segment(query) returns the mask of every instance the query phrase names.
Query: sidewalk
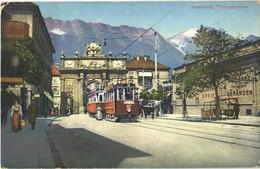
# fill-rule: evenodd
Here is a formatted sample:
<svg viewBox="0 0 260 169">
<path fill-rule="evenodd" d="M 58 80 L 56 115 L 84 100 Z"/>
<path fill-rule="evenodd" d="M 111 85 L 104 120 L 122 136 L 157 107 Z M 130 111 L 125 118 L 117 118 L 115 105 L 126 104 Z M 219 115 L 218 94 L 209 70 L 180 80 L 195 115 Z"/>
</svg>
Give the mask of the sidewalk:
<svg viewBox="0 0 260 169">
<path fill-rule="evenodd" d="M 48 137 L 46 133 L 47 128 L 49 123 L 53 118 L 37 118 L 36 125 L 34 130 L 32 130 L 30 125 L 28 121 L 26 121 L 26 125 L 21 131 L 16 133 L 11 131 L 11 126 L 10 117 L 8 117 L 6 126 L 1 126 L 1 167 L 8 168 L 55 168 L 55 164 L 53 158 L 53 157 L 48 141 Z"/>
<path fill-rule="evenodd" d="M 182 114 L 162 114 L 164 115 L 160 117 L 156 117 L 156 118 L 168 120 L 176 120 L 183 121 L 200 122 L 217 123 L 223 124 L 238 125 L 249 126 L 260 127 L 260 117 L 258 116 L 239 116 L 239 119 L 232 119 L 224 118 L 220 120 L 214 120 L 216 119 L 210 120 L 203 120 L 200 115 L 188 115 L 184 118 Z"/>
</svg>

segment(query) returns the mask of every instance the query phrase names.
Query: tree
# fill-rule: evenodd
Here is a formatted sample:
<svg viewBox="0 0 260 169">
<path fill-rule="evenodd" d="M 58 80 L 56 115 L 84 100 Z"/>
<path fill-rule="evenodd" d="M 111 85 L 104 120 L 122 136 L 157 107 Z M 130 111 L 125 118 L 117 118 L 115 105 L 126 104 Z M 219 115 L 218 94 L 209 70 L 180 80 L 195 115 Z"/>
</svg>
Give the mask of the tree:
<svg viewBox="0 0 260 169">
<path fill-rule="evenodd" d="M 23 77 L 27 82 L 32 84 L 39 85 L 44 77 L 44 64 L 43 59 L 42 59 L 37 51 L 32 39 L 22 41 L 10 40 L 4 40 L 2 37 L 1 42 L 1 76 L 15 77 L 13 76 Z M 1 18 L 2 20 L 2 24 L 1 28 L 3 34 L 3 26 L 7 22 L 11 20 L 11 15 L 9 14 L 4 10 L 2 10 L 2 14 Z M 19 57 L 19 66 L 16 67 L 12 66 L 12 59 L 14 56 Z"/>
<path fill-rule="evenodd" d="M 197 87 L 196 83 L 198 82 L 198 76 L 200 73 L 191 66 L 188 67 L 184 66 L 185 70 L 185 73 L 179 75 L 178 77 L 179 81 L 178 79 L 179 84 L 176 90 L 175 94 L 181 97 L 182 101 L 183 108 L 183 112 L 184 118 L 187 112 L 186 104 L 186 100 L 187 98 L 191 98 L 195 96 L 201 90 Z M 181 84 L 180 82 L 181 80 Z"/>
<path fill-rule="evenodd" d="M 161 100 L 166 96 L 163 92 L 163 88 L 162 86 L 158 86 L 158 90 L 157 91 L 154 89 L 153 89 L 150 91 L 143 91 L 140 93 L 140 97 L 141 99 L 154 100 Z"/>
<path fill-rule="evenodd" d="M 185 59 L 195 63 L 194 64 L 184 78 L 188 84 L 194 88 L 198 91 L 213 89 L 215 93 L 216 113 L 217 118 L 219 118 L 220 110 L 220 100 L 219 96 L 218 89 L 220 85 L 227 81 L 232 82 L 237 82 L 243 70 L 239 70 L 239 63 L 235 61 L 236 53 L 240 50 L 238 49 L 246 43 L 239 38 L 230 38 L 228 34 L 222 29 L 218 30 L 211 28 L 207 28 L 202 25 L 197 31 L 196 35 L 192 38 L 194 43 L 198 49 L 194 53 L 186 54 Z"/>
<path fill-rule="evenodd" d="M 1 62 L 2 76 L 19 76 L 25 78 L 28 83 L 32 84 L 37 85 L 41 84 L 44 74 L 44 64 L 43 60 L 38 53 L 37 54 L 36 48 L 32 40 L 30 39 L 31 40 L 21 41 L 13 41 L 15 40 L 2 41 L 1 52 L 2 50 Z M 19 66 L 17 67 L 13 67 L 12 64 L 12 57 L 14 56 L 18 56 L 20 61 L 19 62 Z"/>
</svg>

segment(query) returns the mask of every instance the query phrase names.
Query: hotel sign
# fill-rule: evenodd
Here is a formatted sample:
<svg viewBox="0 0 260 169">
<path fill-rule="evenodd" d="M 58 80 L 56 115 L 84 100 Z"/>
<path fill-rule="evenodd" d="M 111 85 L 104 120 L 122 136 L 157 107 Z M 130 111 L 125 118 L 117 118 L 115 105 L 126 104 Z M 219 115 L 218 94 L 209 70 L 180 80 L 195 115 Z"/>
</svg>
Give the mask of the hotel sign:
<svg viewBox="0 0 260 169">
<path fill-rule="evenodd" d="M 29 24 L 27 23 L 15 21 L 10 21 L 6 23 L 5 22 L 3 33 L 3 38 L 6 40 L 28 40 L 29 38 Z"/>
</svg>

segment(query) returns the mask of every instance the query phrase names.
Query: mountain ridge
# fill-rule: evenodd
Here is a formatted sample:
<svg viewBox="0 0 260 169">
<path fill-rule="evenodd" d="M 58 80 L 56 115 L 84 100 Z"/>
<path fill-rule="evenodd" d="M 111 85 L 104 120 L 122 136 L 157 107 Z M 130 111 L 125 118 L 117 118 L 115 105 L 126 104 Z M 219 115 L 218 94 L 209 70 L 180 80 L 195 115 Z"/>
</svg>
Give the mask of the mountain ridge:
<svg viewBox="0 0 260 169">
<path fill-rule="evenodd" d="M 191 28 L 187 30 L 171 37 L 166 40 L 170 43 L 183 53 L 184 55 L 195 51 L 197 49 L 198 49 L 193 43 L 193 39 L 191 39 L 195 36 L 197 28 Z M 258 37 L 254 35 L 250 35 L 245 38 L 243 38 L 244 40 L 249 41 L 253 41 L 260 40 L 260 37 Z M 235 39 L 233 36 L 227 33 L 228 38 Z M 216 29 L 214 28 L 209 28 L 212 29 Z"/>
<path fill-rule="evenodd" d="M 85 48 L 85 44 L 88 44 L 94 41 L 100 41 L 102 45 L 102 48 L 105 54 L 112 51 L 114 55 L 118 55 L 125 50 L 128 54 L 128 56 L 132 58 L 138 55 L 149 55 L 152 60 L 154 59 L 154 48 L 155 38 L 154 34 L 155 30 L 151 29 L 139 28 L 127 26 L 128 25 L 112 26 L 107 24 L 99 23 L 95 23 L 85 22 L 81 20 L 77 19 L 70 21 L 57 19 L 53 19 L 50 17 L 44 19 L 47 28 L 54 45 L 57 53 L 54 54 L 54 61 L 59 63 L 60 54 L 61 50 L 65 52 L 67 56 L 73 57 L 76 50 L 82 54 L 84 53 Z M 157 32 L 156 41 L 157 46 L 158 44 L 158 62 L 168 67 L 173 68 L 181 65 L 185 62 L 183 58 L 184 55 L 177 49 L 175 48 L 168 42 Z M 144 35 L 140 37 L 143 33 Z"/>
</svg>

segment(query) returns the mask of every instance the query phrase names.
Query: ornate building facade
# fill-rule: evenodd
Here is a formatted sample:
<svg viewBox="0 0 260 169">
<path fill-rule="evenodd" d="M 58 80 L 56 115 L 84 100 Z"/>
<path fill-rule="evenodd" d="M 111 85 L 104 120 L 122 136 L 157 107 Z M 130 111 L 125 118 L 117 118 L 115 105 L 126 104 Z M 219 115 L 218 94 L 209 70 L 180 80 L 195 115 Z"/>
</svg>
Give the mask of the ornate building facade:
<svg viewBox="0 0 260 169">
<path fill-rule="evenodd" d="M 169 72 L 170 68 L 161 64 L 157 63 L 157 78 L 158 78 L 157 82 L 156 81 L 155 62 L 151 60 L 150 60 L 148 56 L 136 56 L 135 58 L 130 61 L 126 64 L 126 67 L 128 71 L 127 77 L 129 81 L 130 79 L 135 84 L 136 84 L 139 90 L 138 89 L 139 94 L 142 90 L 153 89 L 155 89 L 156 83 L 160 86 L 165 86 L 164 82 L 169 81 Z"/>
<path fill-rule="evenodd" d="M 2 34 L 5 33 L 2 37 L 2 44 L 4 39 L 7 41 L 14 40 L 25 41 L 31 39 L 36 49 L 35 49 L 43 61 L 44 63 L 43 77 L 41 78 L 40 85 L 25 84 L 25 79 L 21 78 L 16 78 L 15 82 L 9 81 L 5 82 L 11 85 L 6 89 L 13 92 L 17 96 L 22 98 L 23 108 L 25 112 L 27 107 L 30 103 L 34 96 L 36 102 L 38 106 L 38 115 L 43 115 L 48 111 L 48 107 L 53 103 L 49 100 L 52 89 L 52 76 L 51 67 L 53 63 L 53 53 L 55 53 L 55 50 L 49 35 L 47 28 L 45 24 L 39 8 L 36 4 L 29 2 L 8 2 L 4 7 L 2 12 L 10 17 L 3 26 Z M 25 92 L 21 92 L 20 87 L 26 88 Z M 2 65 L 11 63 L 6 63 L 2 62 Z M 19 65 L 15 66 L 19 68 Z M 31 48 L 27 50 L 32 50 Z M 19 59 L 19 56 L 16 57 Z"/>
<path fill-rule="evenodd" d="M 231 99 L 233 103 L 237 98 L 240 105 L 240 115 L 251 115 L 260 116 L 260 41 L 256 41 L 245 46 L 237 54 L 235 59 L 239 62 L 240 67 L 236 68 L 239 69 L 247 70 L 248 72 L 246 76 L 240 76 L 241 81 L 245 81 L 247 85 L 240 86 L 234 83 L 228 82 L 221 85 L 218 91 L 219 91 L 220 99 L 225 100 Z M 187 111 L 191 114 L 200 114 L 202 109 L 204 108 L 205 103 L 213 102 L 215 98 L 214 90 L 207 90 L 209 91 L 204 91 L 200 93 L 194 98 L 187 99 Z M 173 99 L 175 102 L 174 108 L 176 113 L 182 113 L 183 106 L 181 97 L 174 94 Z M 189 63 L 191 64 L 181 66 L 173 70 L 174 77 L 174 81 L 176 82 L 179 77 L 186 71 L 185 67 L 192 66 L 193 63 Z M 226 109 L 233 109 L 233 106 L 226 101 L 221 101 L 221 108 Z M 176 91 L 177 83 L 174 83 L 173 86 L 173 91 Z"/>
</svg>

